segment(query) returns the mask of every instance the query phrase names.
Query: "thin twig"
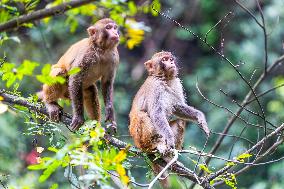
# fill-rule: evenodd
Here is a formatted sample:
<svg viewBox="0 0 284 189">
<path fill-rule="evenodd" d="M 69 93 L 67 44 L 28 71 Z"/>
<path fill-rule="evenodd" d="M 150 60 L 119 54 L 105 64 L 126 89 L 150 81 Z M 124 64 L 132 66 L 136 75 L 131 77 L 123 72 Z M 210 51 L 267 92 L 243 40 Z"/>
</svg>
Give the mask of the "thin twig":
<svg viewBox="0 0 284 189">
<path fill-rule="evenodd" d="M 248 125 L 259 128 L 265 128 L 265 126 L 260 125 L 251 123 L 247 121 L 242 117 L 239 115 L 238 115 L 232 111 L 228 108 L 224 106 L 218 104 L 214 102 L 206 97 L 205 96 L 201 91 L 198 86 L 198 82 L 196 82 L 196 86 L 197 90 L 204 100 L 205 100 L 213 105 L 217 107 L 225 110 L 231 114 L 235 116 L 245 123 L 247 125 Z M 269 130 L 273 130 L 274 129 L 268 128 Z"/>
<path fill-rule="evenodd" d="M 258 25 L 262 28 L 263 26 L 254 15 L 253 13 L 242 4 L 237 0 L 234 0 L 239 6 L 253 18 Z"/>
<path fill-rule="evenodd" d="M 7 30 L 21 26 L 24 23 L 28 23 L 37 20 L 45 18 L 51 16 L 61 14 L 69 10 L 89 3 L 94 1 L 96 0 L 72 0 L 74 1 L 67 2 L 51 8 L 42 9 L 25 15 L 23 15 L 17 18 L 12 19 L 2 24 L 0 24 L 0 32 L 7 31 Z"/>
<path fill-rule="evenodd" d="M 262 26 L 264 27 L 261 27 L 263 31 L 264 41 L 264 48 L 265 58 L 264 63 L 265 67 L 264 70 L 266 74 L 267 72 L 268 56 L 268 51 L 267 38 L 267 34 L 265 20 L 264 16 L 263 11 L 259 2 L 259 0 L 256 0 L 257 6 L 259 10 L 262 22 Z"/>
<path fill-rule="evenodd" d="M 155 183 L 163 174 L 173 163 L 177 161 L 178 157 L 178 151 L 176 150 L 172 151 L 174 152 L 174 157 L 172 159 L 162 170 L 151 182 L 148 187 L 148 189 L 151 189 Z"/>
<path fill-rule="evenodd" d="M 261 115 L 258 113 L 254 112 L 251 110 L 245 107 L 242 107 L 242 105 L 234 99 L 229 96 L 224 90 L 220 89 L 220 90 L 223 94 L 231 99 L 233 103 L 237 104 L 240 108 L 241 107 L 246 111 L 263 119 L 262 115 Z M 267 123 L 273 127 L 276 128 L 276 126 L 272 124 L 272 123 L 267 120 L 266 121 Z M 259 98 L 259 95 L 258 96 Z"/>
<path fill-rule="evenodd" d="M 131 183 L 137 186 L 142 187 L 147 187 L 150 185 L 148 184 L 144 184 L 138 183 L 132 180 L 130 180 Z M 110 171 L 106 171 L 109 172 L 107 173 L 118 178 L 120 178 L 120 176 L 119 175 L 114 173 Z"/>
<path fill-rule="evenodd" d="M 190 33 L 192 35 L 197 39 L 199 40 L 208 46 L 211 51 L 218 55 L 230 65 L 240 77 L 249 88 L 251 93 L 256 99 L 258 105 L 261 111 L 261 113 L 264 118 L 264 129 L 266 133 L 266 126 L 265 115 L 264 110 L 255 92 L 253 86 L 248 82 L 250 81 L 246 80 L 242 73 L 241 73 L 231 61 L 214 47 L 204 40 L 191 30 L 187 28 L 183 25 L 178 22 L 169 16 L 161 12 L 154 8 L 155 4 L 153 2 L 152 9 L 152 10 L 156 12 L 160 15 L 171 21 L 177 25 L 179 27 Z"/>
<path fill-rule="evenodd" d="M 0 96 L 4 97 L 3 98 L 1 102 L 9 105 L 10 106 L 18 105 L 23 106 L 29 108 L 30 111 L 32 111 L 48 116 L 47 110 L 43 107 L 41 103 L 32 103 L 28 102 L 25 98 L 17 96 L 10 94 L 4 90 L 0 90 Z M 104 140 L 106 140 L 108 144 L 109 144 L 117 148 L 122 149 L 128 148 L 128 152 L 144 157 L 145 155 L 138 149 L 134 147 L 133 146 L 129 147 L 129 144 L 122 141 L 114 137 L 107 134 L 104 135 Z M 196 175 L 191 171 L 180 163 L 176 162 L 170 167 L 171 171 L 176 173 L 180 176 L 184 177 L 192 181 L 193 182 L 198 182 L 198 180 L 196 179 L 201 179 L 203 178 L 196 178 Z M 68 128 L 71 122 L 71 115 L 67 114 L 68 113 L 63 113 L 60 121 Z M 162 166 L 167 166 L 165 165 L 167 164 L 159 159 L 154 162 L 156 162 Z M 153 159 L 150 160 L 154 160 L 154 157 Z"/>
<path fill-rule="evenodd" d="M 224 21 L 222 20 L 225 20 L 228 16 L 232 14 L 232 12 L 227 13 L 222 19 L 221 19 L 212 27 L 207 31 L 204 37 L 204 39 L 207 43 L 207 38 L 210 32 L 215 28 L 222 22 Z"/>
</svg>

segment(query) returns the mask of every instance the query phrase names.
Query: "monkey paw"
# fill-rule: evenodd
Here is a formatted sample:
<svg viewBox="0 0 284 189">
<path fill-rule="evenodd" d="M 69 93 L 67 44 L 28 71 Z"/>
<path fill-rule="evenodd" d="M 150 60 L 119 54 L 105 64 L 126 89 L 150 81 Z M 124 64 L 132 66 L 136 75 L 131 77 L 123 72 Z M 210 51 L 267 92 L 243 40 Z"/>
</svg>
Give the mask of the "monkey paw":
<svg viewBox="0 0 284 189">
<path fill-rule="evenodd" d="M 106 124 L 106 132 L 111 135 L 112 135 L 116 134 L 117 130 L 117 125 L 115 121 L 108 121 L 106 122 L 110 122 Z"/>
<path fill-rule="evenodd" d="M 160 145 L 156 145 L 158 146 L 156 147 L 159 153 L 163 155 L 167 153 L 168 149 L 167 149 L 166 145 L 162 144 L 158 144 Z"/>
<path fill-rule="evenodd" d="M 207 136 L 207 138 L 210 134 L 210 131 L 208 127 L 207 122 L 203 119 L 202 119 L 198 121 L 198 124 L 201 129 L 202 127 L 202 129 L 205 133 Z"/>
<path fill-rule="evenodd" d="M 62 109 L 58 108 L 55 108 L 55 107 L 50 111 L 49 112 L 49 116 L 51 120 L 55 122 L 59 122 L 60 120 L 61 115 L 62 113 Z"/>
<path fill-rule="evenodd" d="M 75 131 L 79 129 L 84 123 L 84 119 L 81 117 L 73 117 L 71 125 L 70 125 L 72 130 Z"/>
</svg>

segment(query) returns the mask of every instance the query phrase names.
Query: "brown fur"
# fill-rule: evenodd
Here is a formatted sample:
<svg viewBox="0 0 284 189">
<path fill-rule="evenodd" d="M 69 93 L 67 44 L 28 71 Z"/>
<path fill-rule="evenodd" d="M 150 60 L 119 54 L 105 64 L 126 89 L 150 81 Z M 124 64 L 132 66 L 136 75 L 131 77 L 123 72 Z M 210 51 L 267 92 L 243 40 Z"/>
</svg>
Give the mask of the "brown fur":
<svg viewBox="0 0 284 189">
<path fill-rule="evenodd" d="M 102 89 L 106 110 L 106 121 L 110 121 L 114 129 L 116 129 L 116 125 L 113 107 L 113 84 L 115 75 L 119 62 L 119 55 L 117 50 L 117 46 L 119 41 L 119 36 L 117 26 L 114 21 L 108 18 L 106 18 L 98 21 L 87 29 L 90 38 L 86 38 L 72 45 L 52 68 L 50 74 L 52 77 L 59 76 L 67 77 L 66 78 L 68 82 L 64 84 L 43 85 L 43 90 L 39 94 L 46 106 L 52 120 L 55 121 L 59 121 L 61 108 L 56 101 L 60 98 L 71 98 L 73 114 L 71 128 L 75 130 L 79 128 L 84 123 L 83 112 L 83 102 L 89 118 L 100 121 L 101 117 L 99 100 L 98 99 L 98 91 L 95 82 L 100 79 L 102 84 Z M 74 75 L 68 76 L 68 71 L 76 67 L 80 67 L 80 72 Z"/>
<path fill-rule="evenodd" d="M 183 142 L 185 126 L 185 120 L 191 120 L 196 121 L 206 134 L 209 135 L 209 131 L 204 114 L 200 111 L 186 104 L 182 85 L 180 80 L 177 76 L 178 73 L 175 58 L 171 53 L 162 51 L 162 52 L 157 53 L 148 61 L 144 63 L 149 75 L 148 77 L 135 96 L 129 116 L 130 120 L 129 130 L 136 146 L 146 152 L 151 152 L 156 149 L 165 156 L 163 157 L 167 162 L 169 159 L 166 154 L 170 149 L 181 149 Z M 168 121 L 173 114 L 179 118 L 174 121 Z M 160 172 L 159 166 L 155 165 L 153 167 L 156 173 Z M 166 188 L 168 180 L 165 180 L 162 183 Z"/>
</svg>

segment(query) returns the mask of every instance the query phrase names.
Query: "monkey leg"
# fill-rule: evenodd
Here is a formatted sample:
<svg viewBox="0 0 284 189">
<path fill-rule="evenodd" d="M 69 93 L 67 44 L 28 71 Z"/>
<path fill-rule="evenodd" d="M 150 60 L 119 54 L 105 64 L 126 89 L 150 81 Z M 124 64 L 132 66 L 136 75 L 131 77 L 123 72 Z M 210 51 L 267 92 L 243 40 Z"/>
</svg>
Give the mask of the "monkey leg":
<svg viewBox="0 0 284 189">
<path fill-rule="evenodd" d="M 84 98 L 84 106 L 86 110 L 87 114 L 90 119 L 96 120 L 100 122 L 101 118 L 100 105 L 98 95 L 98 90 L 96 85 L 95 84 L 91 86 L 83 90 L 85 91 L 83 92 Z"/>
<path fill-rule="evenodd" d="M 134 113 L 130 113 L 130 126 L 129 128 L 130 134 L 133 138 L 136 146 L 144 151 L 146 151 L 150 152 L 156 149 L 158 145 L 167 147 L 165 146 L 167 145 L 162 143 L 164 143 L 161 139 L 162 137 L 157 131 L 155 128 L 146 112 L 140 111 Z"/>
<path fill-rule="evenodd" d="M 175 137 L 175 147 L 177 150 L 181 150 L 183 146 L 184 136 L 185 129 L 186 123 L 186 121 L 179 119 L 175 120 L 173 120 L 169 122 L 169 126 L 170 125 Z"/>
<path fill-rule="evenodd" d="M 41 97 L 44 103 L 49 114 L 50 119 L 53 121 L 58 122 L 60 119 L 60 115 L 62 112 L 62 107 L 56 102 L 58 98 L 64 98 L 64 94 L 65 95 L 67 90 L 67 86 L 65 85 L 59 84 L 49 85 L 45 84 L 44 86 L 43 84 L 43 89 L 41 93 Z"/>
</svg>

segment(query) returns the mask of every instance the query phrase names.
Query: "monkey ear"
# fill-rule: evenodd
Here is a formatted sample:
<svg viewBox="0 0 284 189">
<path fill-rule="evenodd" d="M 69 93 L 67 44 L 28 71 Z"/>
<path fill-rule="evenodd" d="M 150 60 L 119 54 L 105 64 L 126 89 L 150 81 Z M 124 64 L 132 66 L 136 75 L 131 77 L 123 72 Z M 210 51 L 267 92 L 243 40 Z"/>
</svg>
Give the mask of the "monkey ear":
<svg viewBox="0 0 284 189">
<path fill-rule="evenodd" d="M 95 26 L 90 26 L 87 30 L 87 31 L 89 35 L 89 36 L 93 36 L 97 31 L 97 30 Z"/>
<path fill-rule="evenodd" d="M 151 60 L 149 60 L 144 63 L 144 64 L 148 72 L 151 72 L 153 69 L 153 61 Z"/>
</svg>

